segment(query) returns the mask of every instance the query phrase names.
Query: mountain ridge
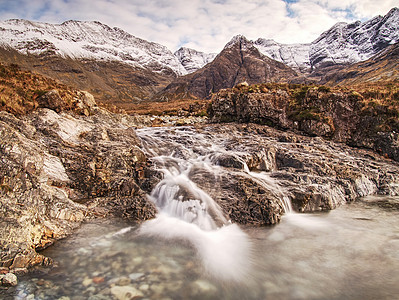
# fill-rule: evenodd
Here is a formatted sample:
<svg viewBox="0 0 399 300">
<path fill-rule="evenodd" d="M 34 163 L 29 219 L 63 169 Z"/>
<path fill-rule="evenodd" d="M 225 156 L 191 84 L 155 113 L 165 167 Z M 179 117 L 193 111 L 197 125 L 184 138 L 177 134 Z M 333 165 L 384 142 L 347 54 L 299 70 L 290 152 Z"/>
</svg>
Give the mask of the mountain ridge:
<svg viewBox="0 0 399 300">
<path fill-rule="evenodd" d="M 101 102 L 111 101 L 128 110 L 131 104 L 146 101 L 162 101 L 180 98 L 207 98 L 212 93 L 224 88 L 230 88 L 241 81 L 246 81 L 250 84 L 274 81 L 279 82 L 304 83 L 309 82 L 335 84 L 332 80 L 341 80 L 349 77 L 341 71 L 344 67 L 370 59 L 391 45 L 399 42 L 399 8 L 393 8 L 384 16 L 378 16 L 364 22 L 338 23 L 322 33 L 319 37 L 309 44 L 281 44 L 269 39 L 248 40 L 244 35 L 234 36 L 219 54 L 210 54 L 183 47 L 173 53 L 164 46 L 138 38 L 116 27 L 112 28 L 98 21 L 85 22 L 72 20 L 59 24 L 53 24 L 15 19 L 0 22 L 0 59 L 6 63 L 17 63 L 26 69 L 57 79 L 64 83 L 80 89 L 87 89 Z M 396 64 L 379 64 L 386 69 L 384 74 L 389 74 L 391 68 L 397 68 Z M 236 49 L 226 53 L 231 47 Z M 361 73 L 352 72 L 350 76 Z"/>
<path fill-rule="evenodd" d="M 377 16 L 365 22 L 358 21 L 351 23 L 339 22 L 324 32 L 316 39 L 310 43 L 288 44 L 282 44 L 273 40 L 258 38 L 254 43 L 262 53 L 284 63 L 301 71 L 306 72 L 322 67 L 333 65 L 355 63 L 368 59 L 391 44 L 399 42 L 399 36 L 397 33 L 399 30 L 399 9 L 395 7 L 390 10 L 385 16 Z"/>
<path fill-rule="evenodd" d="M 53 24 L 14 19 L 0 22 L 1 37 L 2 37 L 0 44 L 8 46 L 24 54 L 45 55 L 57 55 L 65 58 L 107 60 L 123 62 L 134 67 L 150 68 L 152 71 L 169 75 L 174 73 L 176 76 L 186 74 L 186 71 L 172 52 L 162 45 L 136 37 L 116 27 L 112 28 L 98 21 L 76 21 L 72 20 L 64 22 L 61 24 Z"/>
</svg>

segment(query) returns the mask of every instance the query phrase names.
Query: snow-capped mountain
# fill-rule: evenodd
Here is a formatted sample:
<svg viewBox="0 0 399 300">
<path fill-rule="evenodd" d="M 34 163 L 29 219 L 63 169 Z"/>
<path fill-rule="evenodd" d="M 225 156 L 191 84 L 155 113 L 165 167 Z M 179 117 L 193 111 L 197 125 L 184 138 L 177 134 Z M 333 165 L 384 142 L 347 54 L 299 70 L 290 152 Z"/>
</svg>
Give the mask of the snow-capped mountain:
<svg viewBox="0 0 399 300">
<path fill-rule="evenodd" d="M 370 20 L 363 23 L 359 21 L 350 24 L 344 23 L 339 23 L 334 26 L 323 34 L 311 44 L 309 56 L 312 67 L 317 67 L 325 65 L 348 63 L 353 63 L 366 60 L 391 44 L 399 42 L 399 8 L 393 8 L 387 15 L 374 17 Z"/>
<path fill-rule="evenodd" d="M 305 71 L 311 67 L 309 55 L 311 44 L 282 44 L 278 43 L 271 39 L 264 39 L 260 38 L 254 42 L 254 46 L 263 54 L 268 56 L 273 59 L 281 62 L 295 69 L 300 69 L 298 70 Z"/>
<path fill-rule="evenodd" d="M 196 71 L 212 61 L 216 57 L 217 53 L 206 53 L 195 50 L 190 48 L 182 47 L 181 48 L 174 53 L 174 54 L 179 60 L 188 73 L 191 73 Z"/>
<path fill-rule="evenodd" d="M 330 65 L 354 63 L 368 59 L 391 44 L 399 42 L 399 8 L 393 8 L 387 15 L 375 17 L 368 21 L 364 22 L 358 21 L 350 24 L 344 23 L 338 23 L 328 30 L 322 33 L 316 40 L 309 44 L 282 44 L 278 43 L 273 40 L 259 39 L 253 43 L 262 53 L 276 60 L 284 63 L 294 68 L 301 70 L 312 68 L 312 69 Z"/>
<path fill-rule="evenodd" d="M 89 59 L 124 62 L 135 67 L 140 67 L 149 69 L 154 72 L 167 74 L 172 72 L 179 76 L 188 73 L 176 56 L 164 46 L 138 38 L 118 28 L 112 28 L 99 22 L 68 21 L 61 24 L 52 24 L 13 19 L 11 20 L 0 22 L 0 45 L 15 49 L 24 54 L 33 54 L 37 55 L 54 54 L 64 57 L 68 57 L 76 59 Z"/>
<path fill-rule="evenodd" d="M 189 94 L 199 98 L 206 98 L 224 88 L 230 88 L 241 82 L 245 81 L 249 84 L 269 82 L 287 82 L 291 79 L 296 77 L 297 73 L 293 69 L 282 63 L 272 59 L 262 53 L 254 46 L 253 42 L 249 40 L 242 35 L 236 35 L 232 39 L 216 57 L 212 61 L 196 72 L 177 78 L 158 95 L 164 99 L 187 98 Z"/>
</svg>

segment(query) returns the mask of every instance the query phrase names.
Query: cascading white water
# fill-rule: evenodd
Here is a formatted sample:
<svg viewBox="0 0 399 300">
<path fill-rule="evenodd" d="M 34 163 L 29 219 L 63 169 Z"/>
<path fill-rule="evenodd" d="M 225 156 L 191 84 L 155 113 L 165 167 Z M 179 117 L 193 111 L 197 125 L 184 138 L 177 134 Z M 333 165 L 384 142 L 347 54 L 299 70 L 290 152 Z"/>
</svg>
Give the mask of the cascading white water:
<svg viewBox="0 0 399 300">
<path fill-rule="evenodd" d="M 238 153 L 226 150 L 222 144 L 218 144 L 207 136 L 186 128 L 167 129 L 163 128 L 146 129 L 136 131 L 143 142 L 145 150 L 152 160 L 157 169 L 163 173 L 163 178 L 152 191 L 150 198 L 156 205 L 159 212 L 156 218 L 142 225 L 140 233 L 158 237 L 184 239 L 190 241 L 196 248 L 206 270 L 212 275 L 220 279 L 241 281 L 248 277 L 251 266 L 251 242 L 248 237 L 237 225 L 230 222 L 214 199 L 192 181 L 194 175 L 208 176 L 214 173 L 216 177 L 221 168 L 218 163 L 222 155 L 236 156 L 238 170 L 255 181 L 262 185 L 268 186 L 271 191 L 277 194 L 282 193 L 279 188 L 267 174 L 250 172 L 248 166 Z M 287 213 L 291 210 L 290 205 L 286 204 L 284 208 Z"/>
<path fill-rule="evenodd" d="M 195 224 L 200 228 L 204 230 L 213 230 L 217 229 L 216 221 L 220 222 L 224 225 L 228 223 L 220 209 L 211 197 L 193 183 L 184 172 L 174 175 L 169 172 L 165 171 L 164 178 L 155 188 L 151 194 L 151 198 L 152 200 L 162 212 L 167 213 L 169 216 L 176 217 L 189 223 Z"/>
</svg>

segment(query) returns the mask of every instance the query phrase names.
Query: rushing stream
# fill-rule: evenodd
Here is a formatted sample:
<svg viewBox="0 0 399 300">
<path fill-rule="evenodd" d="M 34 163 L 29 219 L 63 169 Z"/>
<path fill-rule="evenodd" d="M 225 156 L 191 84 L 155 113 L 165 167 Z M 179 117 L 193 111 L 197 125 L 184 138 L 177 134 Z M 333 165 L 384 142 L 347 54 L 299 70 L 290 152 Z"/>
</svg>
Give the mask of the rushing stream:
<svg viewBox="0 0 399 300">
<path fill-rule="evenodd" d="M 149 196 L 159 209 L 157 217 L 140 225 L 133 225 L 121 220 L 96 220 L 86 223 L 71 237 L 59 242 L 42 253 L 54 259 L 58 263 L 55 268 L 41 270 L 22 279 L 17 286 L 0 295 L 7 299 L 137 299 L 252 299 L 395 299 L 399 293 L 399 215 L 396 206 L 399 198 L 370 196 L 327 213 L 301 214 L 293 213 L 289 200 L 281 187 L 266 172 L 251 172 L 239 152 L 229 152 L 226 140 L 213 136 L 212 141 L 204 134 L 195 134 L 188 129 L 158 129 L 137 130 L 147 153 L 152 158 L 155 166 L 163 174 L 163 178 Z M 276 195 L 285 214 L 280 224 L 270 227 L 239 226 L 232 223 L 212 197 L 198 186 L 198 178 L 214 173 L 215 181 L 223 169 L 218 162 L 228 152 L 240 167 L 240 172 L 260 184 Z"/>
</svg>

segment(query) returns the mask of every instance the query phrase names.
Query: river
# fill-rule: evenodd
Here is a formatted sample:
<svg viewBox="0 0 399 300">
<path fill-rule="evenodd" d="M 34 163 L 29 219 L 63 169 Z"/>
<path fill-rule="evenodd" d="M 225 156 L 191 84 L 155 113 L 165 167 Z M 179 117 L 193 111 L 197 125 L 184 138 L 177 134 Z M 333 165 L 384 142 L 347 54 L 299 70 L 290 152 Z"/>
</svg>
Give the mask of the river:
<svg viewBox="0 0 399 300">
<path fill-rule="evenodd" d="M 183 129 L 143 129 L 137 131 L 145 150 L 164 177 L 148 197 L 157 205 L 159 213 L 155 219 L 139 224 L 132 224 L 120 219 L 94 220 L 87 222 L 72 236 L 59 242 L 45 250 L 43 254 L 54 259 L 56 263 L 55 267 L 42 269 L 21 278 L 19 284 L 0 295 L 7 299 L 226 299 L 393 299 L 399 294 L 399 230 L 398 197 L 380 196 L 369 196 L 341 206 L 332 211 L 303 214 L 293 213 L 289 200 L 285 195 L 285 187 L 279 184 L 266 172 L 252 172 L 242 158 L 245 154 L 235 151 L 228 151 L 228 140 L 204 134 L 194 134 L 191 130 Z M 199 175 L 206 176 L 226 172 L 220 164 L 222 156 L 227 154 L 234 158 L 234 170 L 264 186 L 275 195 L 284 214 L 279 224 L 271 226 L 238 225 L 230 220 L 210 194 L 200 188 Z"/>
</svg>

